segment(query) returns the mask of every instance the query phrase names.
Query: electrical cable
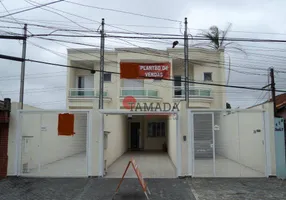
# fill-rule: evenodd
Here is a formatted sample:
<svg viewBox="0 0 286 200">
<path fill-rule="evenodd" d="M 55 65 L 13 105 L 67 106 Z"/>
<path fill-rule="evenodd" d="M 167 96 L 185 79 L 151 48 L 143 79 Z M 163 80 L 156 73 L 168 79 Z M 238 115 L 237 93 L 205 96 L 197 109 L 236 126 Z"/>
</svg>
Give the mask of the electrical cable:
<svg viewBox="0 0 286 200">
<path fill-rule="evenodd" d="M 11 13 L 1 16 L 0 17 L 0 18 L 4 18 L 5 17 L 10 16 L 21 13 L 25 12 L 39 8 L 53 4 L 58 3 L 63 1 L 65 0 L 58 0 L 56 1 L 44 4 L 42 4 L 38 6 L 30 8 L 29 8 L 15 12 Z"/>
<path fill-rule="evenodd" d="M 72 20 L 69 18 L 59 13 L 52 10 L 47 9 L 45 8 L 41 8 L 41 9 L 51 12 L 60 16 L 68 20 L 69 21 L 70 21 L 80 27 L 85 28 L 87 28 L 79 24 L 73 20 Z M 41 4 L 40 4 L 31 0 L 25 0 L 26 2 L 32 5 L 35 5 L 33 3 L 34 3 L 37 5 L 43 5 Z M 66 0 L 62 0 L 64 1 Z M 32 3 L 30 2 L 34 2 Z"/>
<path fill-rule="evenodd" d="M 208 85 L 221 87 L 225 87 L 242 89 L 255 90 L 266 91 L 270 91 L 270 89 L 262 88 L 258 88 L 241 86 L 225 85 L 221 84 L 209 83 L 205 83 L 193 81 L 187 81 L 181 80 L 181 82 L 188 83 L 192 83 L 202 85 Z M 31 59 L 25 59 L 25 61 L 30 62 L 38 63 L 43 64 L 57 66 L 61 66 L 61 67 L 79 69 L 86 70 L 90 71 L 92 70 L 88 69 L 78 66 L 65 65 L 56 63 L 54 63 L 43 61 Z M 118 72 L 107 71 L 93 70 L 96 72 L 104 72 L 114 74 L 121 74 Z M 163 79 L 162 77 L 162 80 L 171 81 L 177 81 L 174 79 Z M 276 92 L 286 92 L 286 90 L 276 90 Z"/>
<path fill-rule="evenodd" d="M 103 10 L 111 11 L 116 12 L 127 14 L 139 16 L 144 17 L 155 19 L 164 20 L 173 22 L 177 22 L 181 23 L 181 21 L 172 19 L 157 17 L 143 14 L 130 12 L 129 11 L 125 11 L 113 9 L 100 7 L 96 6 L 93 6 L 85 4 L 77 3 L 70 1 L 67 0 L 64 2 L 69 3 L 85 7 L 98 9 Z"/>
<path fill-rule="evenodd" d="M 250 75 L 258 75 L 267 76 L 267 74 L 261 74 L 250 72 L 241 71 L 237 70 L 231 69 L 231 71 L 236 71 L 234 72 Z M 133 53 L 143 54 L 148 55 L 153 55 L 154 57 L 154 54 L 148 54 L 148 53 L 132 51 L 132 50 L 123 49 L 122 51 Z M 204 61 L 209 64 L 213 64 L 215 65 L 219 64 L 219 61 L 215 62 L 211 60 L 208 63 L 208 59 L 205 59 L 204 57 Z M 53 39 L 49 39 L 47 40 L 56 41 L 71 43 L 75 43 L 74 42 L 72 42 L 61 40 Z M 232 65 L 232 67 L 242 68 L 249 69 L 249 67 L 245 67 L 241 66 Z M 94 45 L 90 45 L 81 43 L 76 43 L 77 44 L 87 46 L 94 47 Z M 258 68 L 251 68 L 254 69 L 266 71 L 268 69 Z M 161 57 L 165 58 L 169 58 L 168 56 L 164 56 L 156 54 L 158 55 L 155 55 Z M 76 50 L 82 53 L 86 53 L 84 51 L 78 50 Z M 214 67 L 219 68 L 218 66 L 207 66 L 210 67 Z M 110 61 L 117 64 L 119 64 L 115 61 Z M 229 69 L 225 67 L 224 67 L 220 67 L 222 68 Z M 43 39 L 47 39 L 45 38 L 40 38 Z M 177 58 L 180 59 L 184 59 L 182 58 Z M 189 63 L 193 63 L 192 61 Z M 90 53 L 89 55 L 91 55 Z"/>
</svg>

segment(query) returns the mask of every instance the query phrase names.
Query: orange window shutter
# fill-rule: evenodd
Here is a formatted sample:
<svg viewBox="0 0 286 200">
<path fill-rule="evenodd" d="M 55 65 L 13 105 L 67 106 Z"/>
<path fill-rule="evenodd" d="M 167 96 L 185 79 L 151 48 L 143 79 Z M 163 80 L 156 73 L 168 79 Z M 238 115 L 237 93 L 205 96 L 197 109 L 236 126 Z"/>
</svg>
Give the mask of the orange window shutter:
<svg viewBox="0 0 286 200">
<path fill-rule="evenodd" d="M 65 113 L 63 114 L 59 114 L 58 119 L 58 135 L 70 136 L 75 134 L 74 131 L 74 114 Z"/>
</svg>

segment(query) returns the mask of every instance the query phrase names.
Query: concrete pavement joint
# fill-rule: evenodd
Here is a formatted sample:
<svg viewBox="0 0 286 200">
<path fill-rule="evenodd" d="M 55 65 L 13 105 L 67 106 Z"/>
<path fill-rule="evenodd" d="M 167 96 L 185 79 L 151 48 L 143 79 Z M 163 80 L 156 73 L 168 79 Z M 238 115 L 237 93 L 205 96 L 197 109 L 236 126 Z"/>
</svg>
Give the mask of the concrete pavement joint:
<svg viewBox="0 0 286 200">
<path fill-rule="evenodd" d="M 193 186 L 191 182 L 191 178 L 187 178 L 187 181 L 190 187 L 190 193 L 191 191 L 190 195 L 192 193 L 195 199 L 196 200 L 200 200 L 199 197 L 198 193 L 196 191 Z"/>
<path fill-rule="evenodd" d="M 77 196 L 72 199 L 77 200 L 81 200 L 84 194 L 85 195 L 86 194 L 88 189 L 90 188 L 92 184 L 90 183 L 92 183 L 92 179 L 88 179 L 87 183 L 84 187 L 82 191 L 83 192 L 80 192 Z"/>
</svg>

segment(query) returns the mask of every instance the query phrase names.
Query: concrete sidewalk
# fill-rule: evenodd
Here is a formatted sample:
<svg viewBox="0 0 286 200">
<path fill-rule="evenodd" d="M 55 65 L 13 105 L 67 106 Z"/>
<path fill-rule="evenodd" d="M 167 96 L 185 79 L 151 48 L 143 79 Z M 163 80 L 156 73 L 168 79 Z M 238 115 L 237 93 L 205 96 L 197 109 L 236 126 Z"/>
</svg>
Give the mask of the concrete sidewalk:
<svg viewBox="0 0 286 200">
<path fill-rule="evenodd" d="M 190 187 L 194 196 L 195 196 L 196 200 L 279 200 L 286 199 L 286 181 L 279 180 L 275 178 L 269 178 L 271 179 L 263 178 L 203 178 L 194 178 L 189 180 Z"/>
<path fill-rule="evenodd" d="M 50 179 L 40 178 L 36 179 L 26 178 L 8 178 L 8 179 L 0 181 L 0 200 L 68 200 L 111 200 L 116 188 L 119 183 L 120 179 L 102 179 L 92 178 L 88 179 L 72 178 L 60 178 Z M 177 179 L 145 179 L 151 192 L 150 200 L 159 200 L 163 199 L 168 200 L 195 200 L 195 199 L 190 190 L 189 185 L 187 180 Z M 116 195 L 116 200 L 147 200 L 137 179 L 132 178 L 124 180 L 117 196 Z"/>
<path fill-rule="evenodd" d="M 258 178 L 249 179 L 241 178 L 234 178 L 230 179 L 224 178 L 216 178 L 170 179 L 166 179 L 161 178 L 157 179 L 145 179 L 151 192 L 150 200 L 235 200 L 279 200 L 286 199 L 286 181 L 274 179 Z M 8 178 L 0 181 L 0 200 L 62 200 L 111 200 L 120 179 L 96 178 L 20 178 Z M 116 197 L 116 200 L 141 200 L 146 199 L 137 179 L 133 178 L 129 178 L 124 180 L 120 189 L 119 193 Z"/>
</svg>

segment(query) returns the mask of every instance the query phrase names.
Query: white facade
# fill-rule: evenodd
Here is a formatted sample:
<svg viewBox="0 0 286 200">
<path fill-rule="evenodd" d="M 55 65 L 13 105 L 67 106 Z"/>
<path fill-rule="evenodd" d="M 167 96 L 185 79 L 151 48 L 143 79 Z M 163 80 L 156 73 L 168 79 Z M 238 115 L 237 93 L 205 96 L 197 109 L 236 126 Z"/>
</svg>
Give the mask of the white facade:
<svg viewBox="0 0 286 200">
<path fill-rule="evenodd" d="M 166 102 L 171 104 L 179 103 L 185 99 L 184 90 L 184 49 L 180 48 L 163 50 L 134 48 L 119 48 L 112 51 L 105 51 L 105 58 L 104 71 L 115 72 L 109 75 L 105 75 L 104 88 L 104 109 L 128 111 L 123 106 L 122 102 L 125 96 L 131 96 L 135 97 L 137 102 L 149 104 L 159 103 L 161 105 Z M 147 118 L 143 115 L 139 116 L 133 116 L 131 120 L 127 120 L 126 115 L 110 115 L 104 117 L 104 131 L 108 131 L 108 147 L 104 151 L 104 157 L 105 169 L 109 166 L 119 157 L 131 147 L 132 124 L 139 123 L 139 141 L 138 148 L 142 150 L 162 150 L 163 146 L 166 145 L 169 156 L 174 166 L 177 166 L 177 149 L 176 120 L 169 120 L 161 116 L 154 116 L 151 118 Z M 223 51 L 208 50 L 199 48 L 189 49 L 189 80 L 197 83 L 190 83 L 189 102 L 189 108 L 220 109 L 224 109 L 226 105 L 225 88 L 207 85 L 209 83 L 219 83 L 223 84 L 225 80 L 224 55 Z M 90 71 L 68 68 L 67 85 L 67 109 L 98 109 L 99 79 L 100 73 L 96 72 L 93 76 Z M 166 62 L 170 63 L 171 68 L 170 73 L 170 80 L 160 80 L 146 79 L 142 80 L 120 79 L 120 62 L 145 63 L 153 63 Z M 95 49 L 68 49 L 68 64 L 89 69 L 100 70 L 100 52 Z M 150 137 L 148 133 L 151 123 L 164 124 L 165 133 L 163 137 Z M 185 106 L 180 105 L 183 113 Z"/>
<path fill-rule="evenodd" d="M 199 49 L 190 49 L 190 60 L 189 79 L 197 83 L 190 84 L 189 110 L 184 99 L 184 92 L 174 93 L 182 88 L 180 81 L 154 80 L 135 81 L 131 80 L 121 80 L 118 74 L 106 75 L 104 86 L 104 109 L 98 110 L 99 73 L 92 74 L 87 70 L 68 68 L 67 85 L 67 111 L 50 111 L 30 109 L 26 111 L 18 111 L 18 117 L 17 123 L 11 123 L 9 134 L 9 175 L 28 175 L 23 170 L 27 162 L 32 169 L 31 176 L 102 176 L 108 173 L 108 168 L 116 162 L 128 150 L 137 149 L 143 151 L 165 151 L 174 169 L 175 176 L 263 177 L 275 174 L 275 160 L 273 139 L 271 111 L 260 107 L 255 110 L 226 110 L 225 88 L 200 83 L 225 82 L 225 71 L 223 63 L 223 52 Z M 137 49 L 118 49 L 105 52 L 105 71 L 120 72 L 120 62 L 133 62 L 144 63 L 167 62 L 171 63 L 171 79 L 179 80 L 184 76 L 183 49 L 169 49 L 150 54 L 154 49 L 147 50 Z M 169 117 L 162 116 L 163 112 L 144 112 L 131 111 L 123 107 L 122 101 L 125 96 L 134 96 L 139 103 L 179 103 L 179 111 L 165 112 Z M 68 64 L 83 67 L 90 69 L 99 70 L 99 52 L 93 49 L 69 49 L 68 54 Z M 75 113 L 75 136 L 63 137 L 57 135 L 57 115 L 63 112 Z M 27 136 L 33 136 L 32 150 L 24 150 L 23 139 Z M 16 119 L 17 111 L 12 105 L 12 121 Z M 203 154 L 211 157 L 196 159 L 197 154 Z M 195 116 L 204 112 L 206 117 L 200 118 Z M 159 161 L 154 170 L 160 171 Z M 119 177 L 125 169 L 119 169 Z"/>
<path fill-rule="evenodd" d="M 167 102 L 172 103 L 184 99 L 184 82 L 180 82 L 179 78 L 184 76 L 184 57 L 182 48 L 174 49 L 168 49 L 164 51 L 152 49 L 126 48 L 120 48 L 113 51 L 105 51 L 105 66 L 104 71 L 115 72 L 110 78 L 107 74 L 104 84 L 104 109 L 121 109 L 124 96 L 131 95 L 135 97 L 137 101 L 146 102 Z M 225 83 L 224 52 L 222 51 L 199 49 L 189 49 L 190 60 L 189 63 L 189 80 L 197 83 L 190 83 L 190 108 L 201 108 L 224 109 L 226 106 L 225 88 L 198 83 Z M 99 79 L 100 73 L 96 72 L 93 76 L 90 71 L 68 68 L 67 85 L 67 108 L 92 108 L 94 100 L 98 101 L 99 87 Z M 152 63 L 161 62 L 169 62 L 171 65 L 171 78 L 179 81 L 172 81 L 164 80 L 160 81 L 148 80 L 121 80 L 120 75 L 115 73 L 120 73 L 120 62 Z M 68 64 L 72 65 L 96 70 L 100 69 L 99 51 L 95 49 L 68 49 Z M 205 80 L 205 73 L 209 75 L 207 80 Z"/>
<path fill-rule="evenodd" d="M 9 160 L 8 175 L 51 177 L 74 177 L 103 176 L 110 166 L 115 163 L 128 149 L 128 123 L 133 122 L 126 120 L 126 114 L 133 114 L 136 118 L 149 113 L 114 109 L 94 110 L 44 110 L 33 108 L 27 108 L 30 110 L 17 111 L 13 109 L 13 122 L 9 131 Z M 275 174 L 275 155 L 271 150 L 274 146 L 271 133 L 271 124 L 268 111 L 263 109 L 235 110 L 191 109 L 184 109 L 186 102 L 182 102 L 179 112 L 167 113 L 176 115 L 176 119 L 169 119 L 166 138 L 168 149 L 168 157 L 176 169 L 174 173 L 178 176 L 211 177 L 267 177 Z M 58 113 L 75 113 L 75 136 L 58 136 L 57 125 Z M 202 142 L 209 142 L 212 147 L 198 146 L 202 141 L 195 136 L 203 131 L 212 137 Z M 151 177 L 156 177 L 153 173 L 164 171 L 164 167 L 159 162 L 144 166 L 152 169 Z M 196 157 L 196 150 L 210 150 L 211 158 Z M 150 146 L 158 147 L 158 138 L 148 138 L 143 143 L 148 143 L 147 150 Z M 202 118 L 203 126 L 195 118 L 198 113 L 214 117 L 206 122 L 206 118 Z M 121 176 L 128 160 L 124 160 L 122 168 L 117 169 L 116 176 Z M 145 174 L 143 169 L 143 176 L 150 178 L 149 174 Z M 106 138 L 105 131 L 110 132 Z M 160 121 L 158 117 L 152 121 Z M 26 139 L 29 140 L 26 146 Z"/>
</svg>

